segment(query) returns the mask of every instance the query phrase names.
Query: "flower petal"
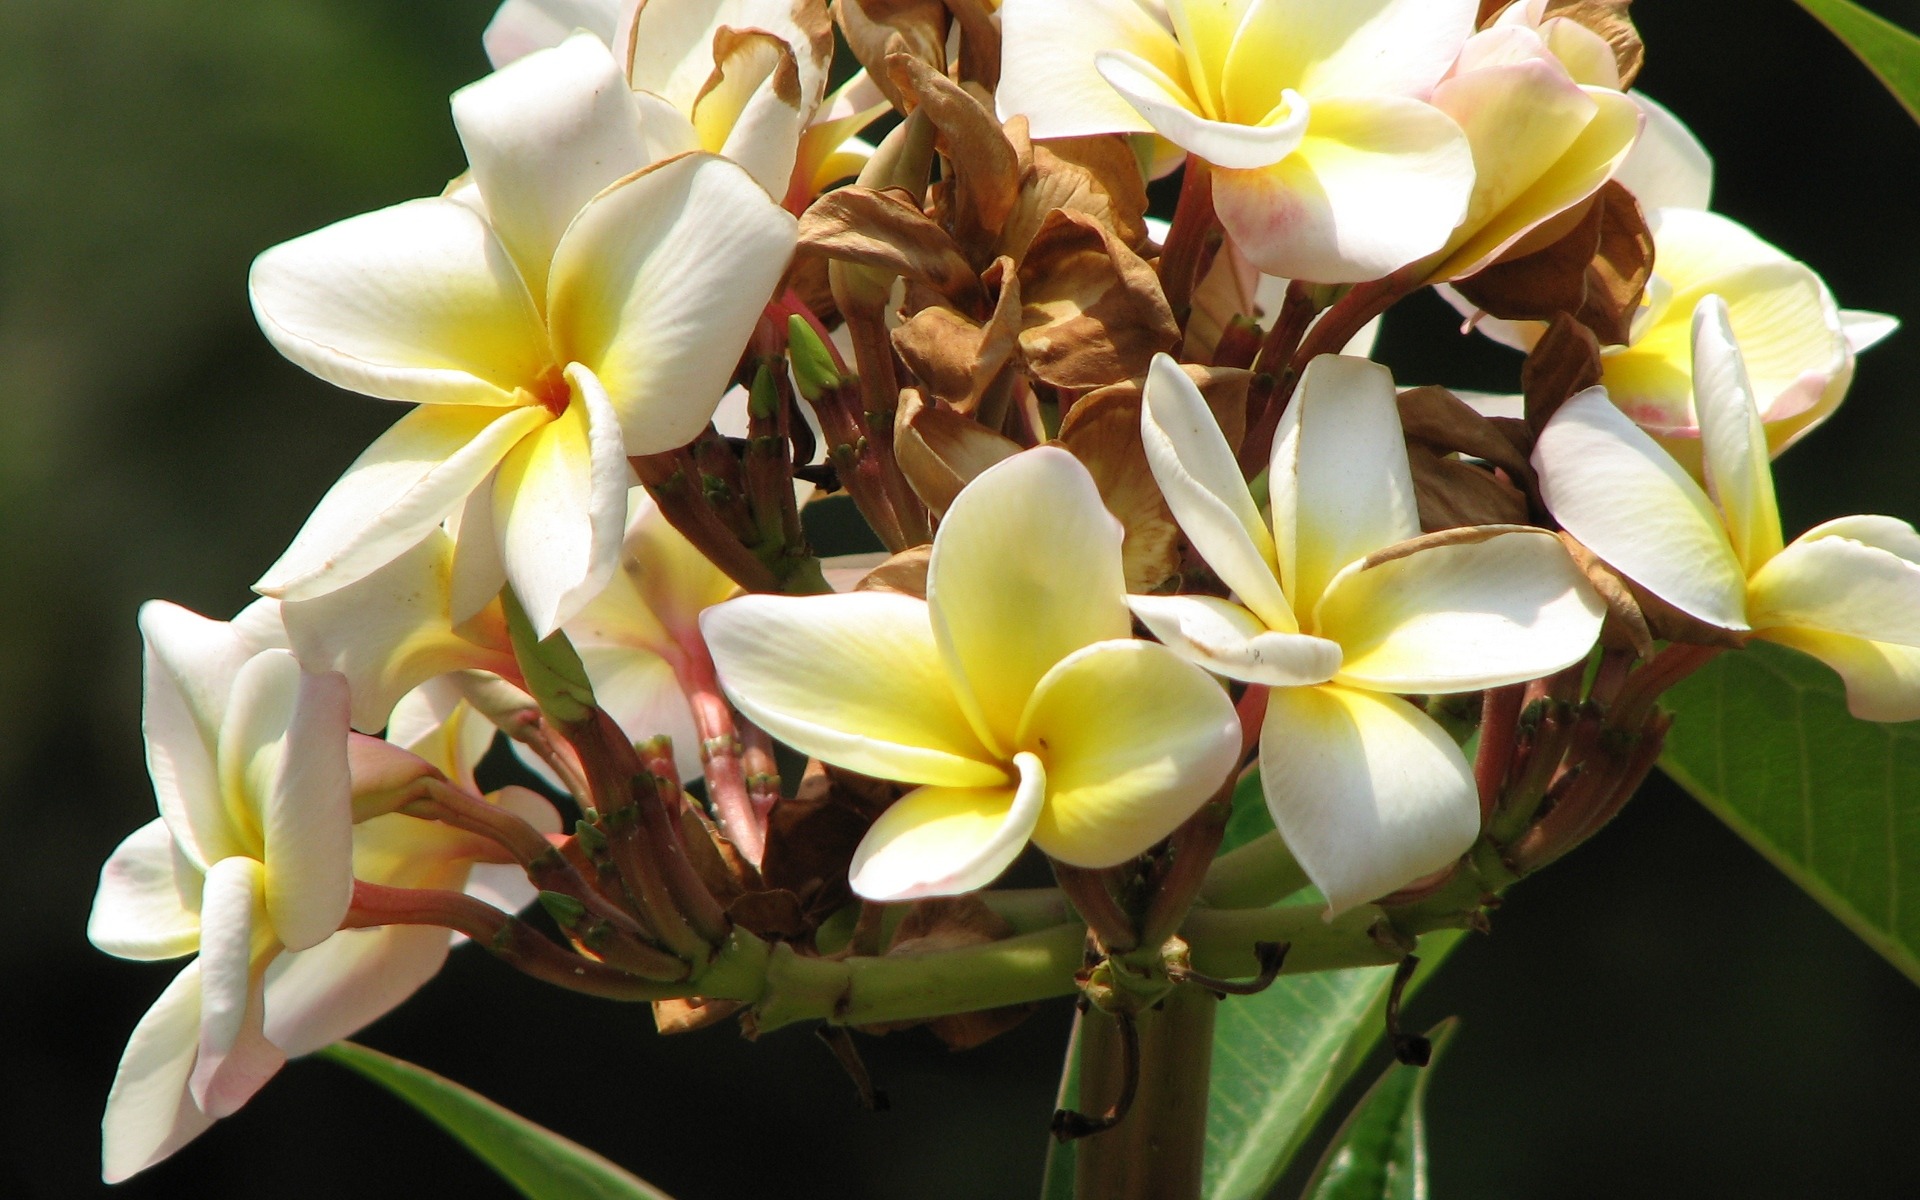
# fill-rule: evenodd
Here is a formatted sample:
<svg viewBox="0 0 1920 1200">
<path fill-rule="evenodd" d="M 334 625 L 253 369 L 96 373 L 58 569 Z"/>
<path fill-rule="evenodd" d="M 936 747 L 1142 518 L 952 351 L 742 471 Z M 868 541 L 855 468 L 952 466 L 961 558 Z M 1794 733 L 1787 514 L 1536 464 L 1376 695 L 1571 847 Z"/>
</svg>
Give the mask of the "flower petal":
<svg viewBox="0 0 1920 1200">
<path fill-rule="evenodd" d="M 576 29 L 589 30 L 610 46 L 616 45 L 616 29 L 620 22 L 621 0 L 504 0 L 483 33 L 483 45 L 493 66 L 499 68 L 537 50 L 559 45 Z"/>
<path fill-rule="evenodd" d="M 628 54 L 629 74 L 633 87 L 665 97 L 683 112 L 690 112 L 715 69 L 714 47 L 723 28 L 767 31 L 788 45 L 795 57 L 803 108 L 813 110 L 824 94 L 833 41 L 831 27 L 815 27 L 805 14 L 810 6 L 789 0 L 683 0 L 626 7 L 639 9 L 629 38 L 614 42 L 616 53 Z"/>
<path fill-rule="evenodd" d="M 1485 527 L 1418 539 L 1405 554 L 1392 550 L 1348 567 L 1329 586 L 1314 617 L 1318 633 L 1339 643 L 1345 657 L 1336 680 L 1347 686 L 1391 693 L 1449 693 L 1482 689 L 1540 678 L 1584 659 L 1598 636 L 1606 610 L 1558 539 L 1547 531 L 1510 527 Z"/>
<path fill-rule="evenodd" d="M 1185 59 L 1162 10 L 1130 0 L 1088 0 L 1070 5 L 1054 0 L 1003 0 L 1000 11 L 1003 39 L 1001 82 L 996 94 L 1001 120 L 1026 115 L 1034 139 L 1066 138 L 1105 133 L 1148 133 L 1153 126 L 1103 79 L 1095 61 L 1098 50 L 1119 50 L 1144 61 L 1176 81 L 1186 76 Z"/>
<path fill-rule="evenodd" d="M 427 681 L 403 697 L 394 708 L 387 729 L 387 743 L 419 757 L 462 788 L 477 792 L 473 773 L 494 743 L 499 728 L 473 709 L 452 679 L 442 677 Z"/>
<path fill-rule="evenodd" d="M 1231 449 L 1197 386 L 1167 355 L 1157 355 L 1145 383 L 1142 407 L 1142 440 L 1154 477 L 1180 526 L 1205 561 L 1269 629 L 1292 633 L 1299 628 L 1278 579 L 1278 560 L 1273 537 L 1247 487 Z"/>
<path fill-rule="evenodd" d="M 86 933 L 92 945 L 106 953 L 135 960 L 162 960 L 194 953 L 199 947 L 201 873 L 182 855 L 164 821 L 156 818 L 124 839 L 103 866 Z"/>
<path fill-rule="evenodd" d="M 1049 856 L 1072 865 L 1097 868 L 1118 865 L 1169 835 L 1215 793 L 1238 762 L 1242 738 L 1238 718 L 1224 689 L 1164 646 L 1129 640 L 1095 644 L 1065 659 L 1043 679 L 1023 717 L 1017 743 L 1046 763 L 1047 799 L 1031 837 Z"/>
<path fill-rule="evenodd" d="M 1472 0 L 1256 0 L 1241 22 L 1227 69 L 1226 90 L 1229 107 L 1237 112 L 1264 111 L 1281 84 L 1294 86 L 1311 98 L 1365 95 L 1425 96 L 1444 75 L 1475 28 L 1479 6 Z"/>
<path fill-rule="evenodd" d="M 652 651 L 635 646 L 609 645 L 578 645 L 578 650 L 592 684 L 596 700 L 635 744 L 664 734 L 672 739 L 675 760 L 683 783 L 702 777 L 701 744 L 692 709 L 671 664 Z"/>
<path fill-rule="evenodd" d="M 639 116 L 623 73 L 601 37 L 582 31 L 552 48 L 537 51 L 452 94 L 453 118 L 491 224 L 519 266 L 529 294 L 542 301 L 554 250 L 575 215 L 596 193 L 647 163 Z"/>
<path fill-rule="evenodd" d="M 695 153 L 648 169 L 612 186 L 583 208 L 557 249 L 550 284 L 549 323 L 560 360 L 584 364 L 597 375 L 624 427 L 628 454 L 658 453 L 686 444 L 708 423 L 752 330 L 794 252 L 797 223 L 743 169 L 720 158 Z"/>
<path fill-rule="evenodd" d="M 1472 845 L 1480 830 L 1477 792 L 1470 767 L 1451 739 L 1426 715 L 1398 697 L 1325 685 L 1272 690 L 1260 745 L 1261 774 L 1266 800 L 1280 834 L 1306 873 L 1327 898 L 1330 916 L 1370 900 L 1452 863 Z"/>
<path fill-rule="evenodd" d="M 1393 380 L 1387 369 L 1364 359 L 1320 355 L 1310 363 L 1276 433 L 1269 482 L 1274 528 L 1283 584 L 1295 614 L 1311 612 L 1332 578 L 1350 563 L 1420 534 L 1420 524 Z"/>
<path fill-rule="evenodd" d="M 1886 314 L 1861 310 L 1840 310 L 1840 315 L 1843 331 L 1850 348 L 1856 355 L 1864 352 L 1899 330 L 1902 324 L 1899 318 Z"/>
<path fill-rule="evenodd" d="M 1221 170 L 1215 175 L 1215 208 L 1226 231 L 1263 273 L 1323 284 L 1377 279 L 1441 249 L 1466 212 L 1474 181 L 1473 155 L 1465 134 L 1449 116 L 1420 101 L 1394 95 L 1315 97 L 1311 125 L 1294 154 L 1272 166 L 1251 171 Z"/>
<path fill-rule="evenodd" d="M 1608 400 L 1605 389 L 1592 388 L 1572 398 L 1556 412 L 1538 438 L 1532 458 L 1547 508 L 1570 534 L 1627 577 L 1688 614 L 1726 629 L 1747 629 L 1746 578 L 1718 514 L 1700 487 L 1656 444 Z"/>
<path fill-rule="evenodd" d="M 744 596 L 706 610 L 700 623 L 725 691 L 742 712 L 769 733 L 805 754 L 875 777 L 961 788 L 992 788 L 1008 784 L 1007 772 L 979 740 L 956 701 L 934 638 L 926 602 L 898 594 L 868 592 L 819 597 Z"/>
<path fill-rule="evenodd" d="M 1692 381 L 1702 446 L 1704 480 L 1710 495 L 1722 513 L 1734 552 L 1748 574 L 1758 569 L 1780 551 L 1784 544 L 1773 480 L 1768 442 L 1739 346 L 1735 342 L 1727 306 L 1719 296 L 1708 296 L 1694 309 Z"/>
<path fill-rule="evenodd" d="M 188 962 L 134 1028 L 115 1075 L 103 1118 L 103 1177 L 106 1183 L 118 1183 L 166 1158 L 209 1127 L 213 1120 L 196 1108 L 187 1089 L 197 1051 L 201 1004 L 200 963 Z"/>
<path fill-rule="evenodd" d="M 952 503 L 935 536 L 928 572 L 927 599 L 934 635 L 959 702 L 984 743 L 1004 758 L 1035 687 L 1058 662 L 1085 645 L 1130 635 L 1121 549 L 1124 531 L 1105 507 L 1088 470 L 1063 448 L 1041 447 L 1006 458 L 975 477 Z"/>
<path fill-rule="evenodd" d="M 254 968 L 256 926 L 267 870 L 254 858 L 232 857 L 215 864 L 208 872 L 202 913 L 203 931 L 199 963 L 201 988 L 199 1047 L 189 1085 L 194 1101 L 205 1114 L 218 1120 L 235 1112 L 284 1064 L 284 1057 L 262 1034 L 262 1009 Z"/>
<path fill-rule="evenodd" d="M 1823 662 L 1842 677 L 1850 713 L 1858 719 L 1880 722 L 1902 722 L 1920 720 L 1920 648 L 1886 643 L 1810 628 L 1776 628 L 1757 631 L 1755 636 L 1797 649 Z"/>
<path fill-rule="evenodd" d="M 785 42 L 765 31 L 727 31 L 714 44 L 720 54 L 711 79 L 704 85 L 691 113 L 701 145 L 740 165 L 776 199 L 784 198 L 791 183 L 805 117 L 793 52 Z"/>
<path fill-rule="evenodd" d="M 1920 564 L 1885 550 L 1844 537 L 1830 535 L 1794 542 L 1752 576 L 1749 592 L 1749 613 L 1754 629 L 1804 628 L 1908 646 L 1920 646 Z"/>
<path fill-rule="evenodd" d="M 310 600 L 286 603 L 283 613 L 295 652 L 304 668 L 317 672 L 336 671 L 346 677 L 351 691 L 353 728 L 374 734 L 386 726 L 400 698 L 427 681 L 453 670 L 472 669 L 500 672 L 515 667 L 510 648 L 504 644 L 484 645 L 455 633 L 451 589 L 456 555 L 452 538 L 436 528 L 420 544 L 358 582 Z"/>
<path fill-rule="evenodd" d="M 1300 94 L 1288 88 L 1272 111 L 1258 124 L 1241 124 L 1209 119 L 1195 108 L 1196 101 L 1178 83 L 1145 60 L 1121 51 L 1103 50 L 1096 54 L 1096 65 L 1102 77 L 1132 105 L 1159 135 L 1217 167 L 1236 169 L 1263 168 L 1278 162 L 1297 149 L 1309 125 L 1309 105 Z"/>
<path fill-rule="evenodd" d="M 567 372 L 574 396 L 566 412 L 522 441 L 502 462 L 494 487 L 493 517 L 507 579 L 540 637 L 548 637 L 604 588 L 617 568 L 631 478 L 618 419 L 596 377 L 576 363 Z"/>
<path fill-rule="evenodd" d="M 1673 207 L 1703 210 L 1710 208 L 1714 171 L 1712 158 L 1691 131 L 1672 112 L 1642 92 L 1627 94 L 1646 117 L 1642 134 L 1615 174 L 1615 179 L 1631 191 L 1644 210 Z"/>
<path fill-rule="evenodd" d="M 548 366 L 547 342 L 534 301 L 506 247 L 474 209 L 449 199 L 427 198 L 357 216 L 267 250 L 254 262 L 248 283 L 255 314 L 266 336 L 286 357 L 321 378 L 349 390 L 386 399 L 494 406 L 516 404 L 515 391 L 531 386 Z"/>
<path fill-rule="evenodd" d="M 1872 515 L 1858 515 L 1838 518 L 1814 527 L 1796 539 L 1796 543 L 1808 543 L 1824 537 L 1842 537 L 1884 550 L 1910 562 L 1920 563 L 1920 534 L 1906 521 L 1891 517 Z"/>
<path fill-rule="evenodd" d="M 1187 660 L 1226 678 L 1273 686 L 1304 686 L 1329 681 L 1340 668 L 1342 648 L 1331 640 L 1300 634 L 1274 631 L 1256 615 L 1230 602 L 1203 596 L 1129 596 L 1129 609 L 1159 640 Z"/>
<path fill-rule="evenodd" d="M 361 1030 L 408 998 L 439 971 L 451 945 L 445 931 L 433 926 L 390 926 L 376 929 L 340 931 L 315 947 L 277 958 L 265 975 L 266 1038 L 293 1058 L 310 1054 Z"/>
<path fill-rule="evenodd" d="M 453 406 L 424 406 L 407 414 L 363 452 L 322 499 L 287 549 L 255 586 L 256 591 L 286 601 L 306 600 L 360 580 L 416 545 L 463 503 L 503 457 L 528 434 L 551 419 L 544 407 L 526 406 L 506 410 Z"/>
<path fill-rule="evenodd" d="M 234 679 L 252 654 L 227 623 L 215 621 L 168 602 L 150 600 L 138 612 L 145 653 L 142 724 L 147 760 L 160 812 L 182 853 L 198 869 L 237 851 L 237 843 L 225 811 L 216 763 L 219 728 L 225 716 Z"/>
<path fill-rule="evenodd" d="M 984 887 L 1006 870 L 1026 847 L 1047 796 L 1046 769 L 1034 755 L 1022 753 L 1014 758 L 1020 776 L 1016 787 L 923 787 L 908 793 L 882 814 L 865 835 L 850 862 L 849 877 L 854 892 L 868 900 L 893 901 L 963 893 Z"/>
</svg>

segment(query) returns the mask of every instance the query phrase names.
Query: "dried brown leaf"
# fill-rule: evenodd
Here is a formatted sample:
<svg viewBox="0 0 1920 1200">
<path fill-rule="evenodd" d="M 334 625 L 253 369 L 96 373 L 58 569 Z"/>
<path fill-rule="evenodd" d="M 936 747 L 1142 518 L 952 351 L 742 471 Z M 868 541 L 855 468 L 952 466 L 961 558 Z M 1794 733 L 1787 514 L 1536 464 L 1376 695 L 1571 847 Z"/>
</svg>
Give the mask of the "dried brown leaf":
<svg viewBox="0 0 1920 1200">
<path fill-rule="evenodd" d="M 966 484 L 986 469 L 1020 451 L 1021 446 L 999 433 L 988 429 L 970 417 L 925 402 L 915 389 L 904 389 L 895 420 L 895 453 L 910 486 L 933 513 L 943 514 Z"/>
<path fill-rule="evenodd" d="M 1137 387 L 1120 386 L 1091 393 L 1074 406 L 1061 426 L 1059 441 L 1085 465 L 1110 513 L 1124 526 L 1123 566 L 1129 592 L 1152 593 L 1180 570 L 1181 540 L 1179 528 L 1154 478 L 1141 439 L 1141 393 Z"/>
<path fill-rule="evenodd" d="M 799 250 L 921 282 L 966 309 L 981 307 L 979 278 L 948 234 L 920 211 L 904 193 L 893 190 L 879 191 L 857 186 L 833 190 L 814 203 L 799 221 Z"/>
<path fill-rule="evenodd" d="M 655 1001 L 652 1006 L 657 1030 L 662 1035 L 684 1034 L 711 1027 L 724 1021 L 740 1010 L 743 1004 L 737 1001 L 689 998 Z"/>
<path fill-rule="evenodd" d="M 1573 560 L 1606 606 L 1610 618 L 1603 627 L 1602 639 L 1616 639 L 1634 650 L 1643 659 L 1652 657 L 1654 649 L 1654 638 L 1645 615 L 1630 583 L 1585 546 L 1563 531 L 1559 535 Z"/>
<path fill-rule="evenodd" d="M 984 325 L 944 305 L 925 307 L 892 331 L 893 346 L 933 398 L 962 413 L 973 413 L 1000 372 L 1018 353 L 1022 308 L 1019 284 L 1009 265 L 998 275 L 1002 286 L 992 315 Z"/>
<path fill-rule="evenodd" d="M 1654 243 L 1634 196 L 1617 182 L 1609 182 L 1594 196 L 1572 229 L 1542 249 L 1505 259 L 1454 285 L 1464 298 L 1488 314 L 1507 320 L 1552 320 L 1557 314 L 1569 314 L 1591 329 L 1603 345 L 1625 344 L 1652 269 Z"/>
<path fill-rule="evenodd" d="M 926 599 L 928 569 L 930 564 L 931 544 L 922 544 L 889 556 L 866 574 L 854 588 L 860 591 L 884 591 L 913 596 L 920 599 Z"/>
<path fill-rule="evenodd" d="M 1422 530 L 1429 533 L 1465 527 L 1502 524 L 1524 524 L 1531 513 L 1524 493 L 1488 470 L 1440 453 L 1417 441 L 1407 446 Z"/>
<path fill-rule="evenodd" d="M 1531 480 L 1533 472 L 1526 455 L 1492 422 L 1443 387 L 1427 386 L 1399 392 L 1398 401 L 1403 428 L 1406 438 L 1424 443 L 1439 454 L 1458 453 L 1481 459 L 1498 466 L 1516 480 Z"/>
<path fill-rule="evenodd" d="M 893 53 L 906 53 L 944 70 L 948 12 L 941 0 L 833 0 L 832 12 L 852 52 L 890 102 L 903 113 L 908 109 L 886 68 L 886 58 Z"/>
<path fill-rule="evenodd" d="M 1125 245 L 1111 229 L 1083 213 L 1062 209 L 1048 215 L 1027 251 L 1019 271 L 1024 311 L 1020 343 L 1033 375 L 1057 387 L 1084 390 L 1143 376 L 1154 354 L 1172 349 L 1181 335 L 1153 268 Z"/>
<path fill-rule="evenodd" d="M 1521 375 L 1526 423 L 1536 435 L 1565 401 L 1601 381 L 1602 373 L 1599 345 L 1591 330 L 1563 312 L 1554 318 L 1547 331 L 1535 345 L 1523 364 Z"/>
<path fill-rule="evenodd" d="M 973 251 L 974 261 L 983 264 L 993 258 L 993 244 L 1018 199 L 1021 184 L 1019 158 L 991 110 L 961 86 L 922 59 L 909 54 L 891 54 L 886 61 L 886 70 L 908 113 L 923 110 L 938 132 L 937 146 L 953 168 L 954 189 L 949 198 L 953 226 L 961 245 Z"/>
</svg>

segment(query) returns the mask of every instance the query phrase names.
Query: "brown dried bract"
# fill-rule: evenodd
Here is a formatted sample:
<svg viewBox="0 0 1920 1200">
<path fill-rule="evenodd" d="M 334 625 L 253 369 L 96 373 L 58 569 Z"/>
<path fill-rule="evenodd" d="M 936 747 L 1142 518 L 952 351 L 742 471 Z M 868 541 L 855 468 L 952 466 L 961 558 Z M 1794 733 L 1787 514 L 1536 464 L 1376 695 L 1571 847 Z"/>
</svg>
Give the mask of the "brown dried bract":
<svg viewBox="0 0 1920 1200">
<path fill-rule="evenodd" d="M 1153 593 L 1180 570 L 1182 548 L 1179 528 L 1155 481 L 1141 441 L 1141 393 L 1137 384 L 1105 388 L 1080 399 L 1060 428 L 1059 441 L 1087 467 L 1109 512 L 1123 524 L 1122 558 L 1128 592 Z"/>
<path fill-rule="evenodd" d="M 885 66 L 890 54 L 902 53 L 919 58 L 944 71 L 948 10 L 939 0 L 833 0 L 832 12 L 852 52 L 890 102 L 901 112 L 907 111 L 901 95 Z"/>
<path fill-rule="evenodd" d="M 1602 632 L 1603 642 L 1624 642 L 1642 659 L 1650 658 L 1654 651 L 1654 637 L 1631 583 L 1570 535 L 1562 531 L 1559 535 L 1568 552 L 1606 606 L 1609 615 Z"/>
<path fill-rule="evenodd" d="M 1611 181 L 1594 196 L 1578 223 L 1551 245 L 1519 257 L 1506 259 L 1454 285 L 1463 297 L 1488 314 L 1506 320 L 1549 320 L 1566 313 L 1591 329 L 1603 345 L 1625 345 L 1653 268 L 1653 240 L 1636 200 L 1622 185 Z"/>
<path fill-rule="evenodd" d="M 968 310 L 982 307 L 979 278 L 946 231 L 929 219 L 906 193 L 892 189 L 881 191 L 856 186 L 838 189 L 818 199 L 799 221 L 799 251 L 867 267 L 924 284 Z"/>
<path fill-rule="evenodd" d="M 1645 52 L 1644 44 L 1628 12 L 1632 0 L 1550 0 L 1546 8 L 1546 17 L 1568 19 L 1586 27 L 1607 41 L 1613 50 L 1620 77 L 1619 87 L 1624 91 L 1632 86 L 1644 64 Z"/>
<path fill-rule="evenodd" d="M 983 471 L 1023 449 L 1018 443 L 964 415 L 929 403 L 914 389 L 904 389 L 895 419 L 895 452 L 906 480 L 930 511 L 943 515 L 962 489 Z"/>
<path fill-rule="evenodd" d="M 1531 514 L 1527 495 L 1489 470 L 1450 456 L 1444 456 L 1417 442 L 1407 446 L 1422 531 L 1430 532 L 1493 524 L 1525 524 Z"/>
<path fill-rule="evenodd" d="M 1591 331 L 1568 315 L 1558 315 L 1524 362 L 1521 375 L 1526 424 L 1537 436 L 1560 406 L 1573 396 L 1600 383 L 1602 376 L 1599 344 Z"/>
<path fill-rule="evenodd" d="M 1084 390 L 1143 376 L 1154 354 L 1172 349 L 1181 334 L 1154 270 L 1109 228 L 1088 215 L 1058 209 L 1047 216 L 1021 264 L 1019 274 L 1024 310 L 1020 343 L 1032 374 L 1055 387 Z"/>
</svg>

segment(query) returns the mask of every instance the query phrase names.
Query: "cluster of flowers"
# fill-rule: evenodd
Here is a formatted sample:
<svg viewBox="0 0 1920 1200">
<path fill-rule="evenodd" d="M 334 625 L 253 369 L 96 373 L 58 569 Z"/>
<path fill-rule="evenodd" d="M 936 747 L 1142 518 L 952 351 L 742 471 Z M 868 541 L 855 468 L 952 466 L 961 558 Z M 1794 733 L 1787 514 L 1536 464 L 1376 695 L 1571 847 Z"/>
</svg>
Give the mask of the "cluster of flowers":
<svg viewBox="0 0 1920 1200">
<path fill-rule="evenodd" d="M 800 942 L 845 895 L 894 902 L 985 888 L 1032 843 L 1072 876 L 1132 864 L 1221 803 L 1252 758 L 1282 841 L 1333 912 L 1434 893 L 1489 830 L 1543 862 L 1619 804 L 1653 760 L 1644 747 L 1602 773 L 1562 757 L 1618 748 L 1567 736 L 1545 751 L 1538 707 L 1581 700 L 1658 753 L 1657 692 L 1715 650 L 1763 636 L 1831 664 L 1864 719 L 1920 718 L 1920 534 L 1890 517 L 1850 517 L 1783 541 L 1769 461 L 1829 415 L 1890 318 L 1840 311 L 1815 273 L 1710 209 L 1710 161 L 1674 116 L 1629 89 L 1642 52 L 1622 0 L 836 0 L 508 0 L 485 37 L 497 71 L 452 97 L 470 169 L 441 194 L 347 220 L 263 253 L 250 279 L 259 324 L 288 359 L 344 389 L 415 405 L 343 475 L 231 623 L 147 605 L 145 735 L 160 812 L 106 863 L 89 933 L 103 951 L 138 960 L 196 955 L 134 1031 L 105 1114 L 106 1177 L 137 1173 L 243 1104 L 282 1064 L 364 1026 L 431 977 L 461 935 L 570 987 L 677 981 L 688 996 L 735 923 Z M 1439 286 L 1481 332 L 1529 352 L 1524 397 L 1404 391 L 1367 354 L 1372 319 L 1424 286 Z M 819 564 L 799 515 L 817 488 L 846 491 L 890 552 L 873 561 Z M 783 848 L 781 815 L 827 798 L 865 797 L 857 846 Z M 520 786 L 484 794 L 473 773 L 498 731 L 583 818 L 567 836 L 552 802 Z M 1483 696 L 1476 761 L 1424 698 Z M 1146 219 L 1146 181 L 1185 169 L 1171 226 Z M 540 889 L 567 947 L 511 919 Z M 783 794 L 772 740 L 816 761 Z M 831 92 L 836 26 L 864 68 Z M 775 859 L 835 862 L 809 895 Z M 876 148 L 856 136 L 886 114 L 902 118 Z M 734 902 L 782 890 L 790 911 Z"/>
</svg>

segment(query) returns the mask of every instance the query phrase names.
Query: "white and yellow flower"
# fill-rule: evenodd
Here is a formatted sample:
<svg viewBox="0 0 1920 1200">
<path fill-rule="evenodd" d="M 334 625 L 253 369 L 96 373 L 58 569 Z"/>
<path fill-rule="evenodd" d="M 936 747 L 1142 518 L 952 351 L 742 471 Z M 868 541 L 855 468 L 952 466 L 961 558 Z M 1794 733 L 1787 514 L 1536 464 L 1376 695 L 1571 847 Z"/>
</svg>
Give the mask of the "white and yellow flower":
<svg viewBox="0 0 1920 1200">
<path fill-rule="evenodd" d="M 1422 538 L 1392 380 L 1386 369 L 1364 360 L 1323 355 L 1310 364 L 1276 435 L 1270 476 L 1271 526 L 1258 508 L 1204 399 L 1175 363 L 1161 355 L 1149 375 L 1142 415 L 1143 438 L 1155 477 L 1190 542 L 1236 597 L 1231 601 L 1197 596 L 1129 597 L 1133 611 L 1167 646 L 1219 675 L 1271 688 L 1260 743 L 1261 782 L 1277 828 L 1334 913 L 1375 898 L 1455 860 L 1478 837 L 1480 816 L 1472 771 L 1451 737 L 1403 695 L 1473 691 L 1545 676 L 1585 657 L 1599 632 L 1603 609 L 1556 538 L 1543 530 L 1509 525 L 1462 529 Z"/>
<path fill-rule="evenodd" d="M 157 601 L 141 610 L 147 655 L 144 731 L 161 816 L 126 839 L 105 864 L 88 931 L 96 947 L 120 957 L 155 961 L 197 953 L 136 1026 L 116 1075 L 103 1122 L 103 1172 L 113 1183 L 155 1164 L 243 1105 L 285 1062 L 350 1035 L 397 1005 L 438 971 L 450 946 L 448 931 L 425 925 L 339 931 L 356 877 L 389 886 L 467 890 L 507 909 L 523 908 L 534 892 L 518 867 L 490 865 L 499 848 L 450 827 L 389 812 L 354 825 L 354 802 L 363 787 L 391 781 L 361 779 L 362 766 L 440 773 L 473 791 L 471 767 L 487 746 L 462 706 L 441 717 L 425 692 L 403 703 L 393 723 L 425 763 L 363 737 L 358 743 L 383 751 L 367 757 L 349 739 L 347 685 L 340 675 L 303 673 L 284 648 L 267 601 L 225 624 Z M 524 789 L 510 788 L 493 797 L 547 833 L 560 827 L 551 805 Z"/>
<path fill-rule="evenodd" d="M 1466 212 L 1474 181 L 1473 153 L 1459 124 L 1427 102 L 1473 32 L 1478 5 L 1472 0 L 1008 0 L 1002 9 L 1004 60 L 998 100 L 1002 118 L 1025 115 L 1036 139 L 1119 132 L 1157 133 L 1214 168 L 1214 203 L 1222 225 L 1253 262 L 1269 275 L 1326 283 L 1372 280 L 1440 250 Z"/>
<path fill-rule="evenodd" d="M 1841 675 L 1853 714 L 1874 721 L 1920 720 L 1920 537 L 1908 523 L 1884 516 L 1853 516 L 1825 522 L 1785 545 L 1771 475 L 1768 438 L 1756 385 L 1748 375 L 1726 302 L 1708 295 L 1694 311 L 1692 385 L 1698 407 L 1705 490 L 1596 387 L 1570 400 L 1543 429 L 1534 454 L 1544 502 L 1569 533 L 1624 575 L 1679 610 L 1710 624 L 1794 647 L 1822 660 Z"/>
<path fill-rule="evenodd" d="M 354 462 L 257 588 L 284 600 L 307 600 L 363 578 L 421 542 L 433 528 L 458 512 L 461 552 L 474 575 L 510 581 L 541 635 L 549 634 L 599 590 L 615 568 L 631 474 L 626 455 L 661 452 L 689 441 L 706 424 L 794 245 L 795 223 L 738 166 L 711 155 L 691 154 L 649 167 L 635 103 L 603 44 L 585 33 L 528 57 L 456 94 L 453 114 L 474 170 L 453 192 L 356 217 L 269 250 L 255 263 L 250 283 L 256 315 L 278 350 L 324 379 L 365 394 L 420 404 Z"/>
<path fill-rule="evenodd" d="M 854 891 L 877 901 L 960 893 L 987 885 L 1031 842 L 1061 862 L 1093 868 L 1119 864 L 1170 834 L 1216 791 L 1237 760 L 1240 733 L 1232 706 L 1221 687 L 1162 646 L 1132 639 L 1121 565 L 1122 533 L 1083 466 L 1064 450 L 1043 447 L 1010 457 L 975 478 L 949 509 L 933 544 L 926 600 L 882 591 L 815 597 L 746 596 L 707 610 L 701 623 L 727 693 L 748 718 L 801 752 L 861 773 L 917 785 L 876 821 L 853 858 Z"/>
</svg>

